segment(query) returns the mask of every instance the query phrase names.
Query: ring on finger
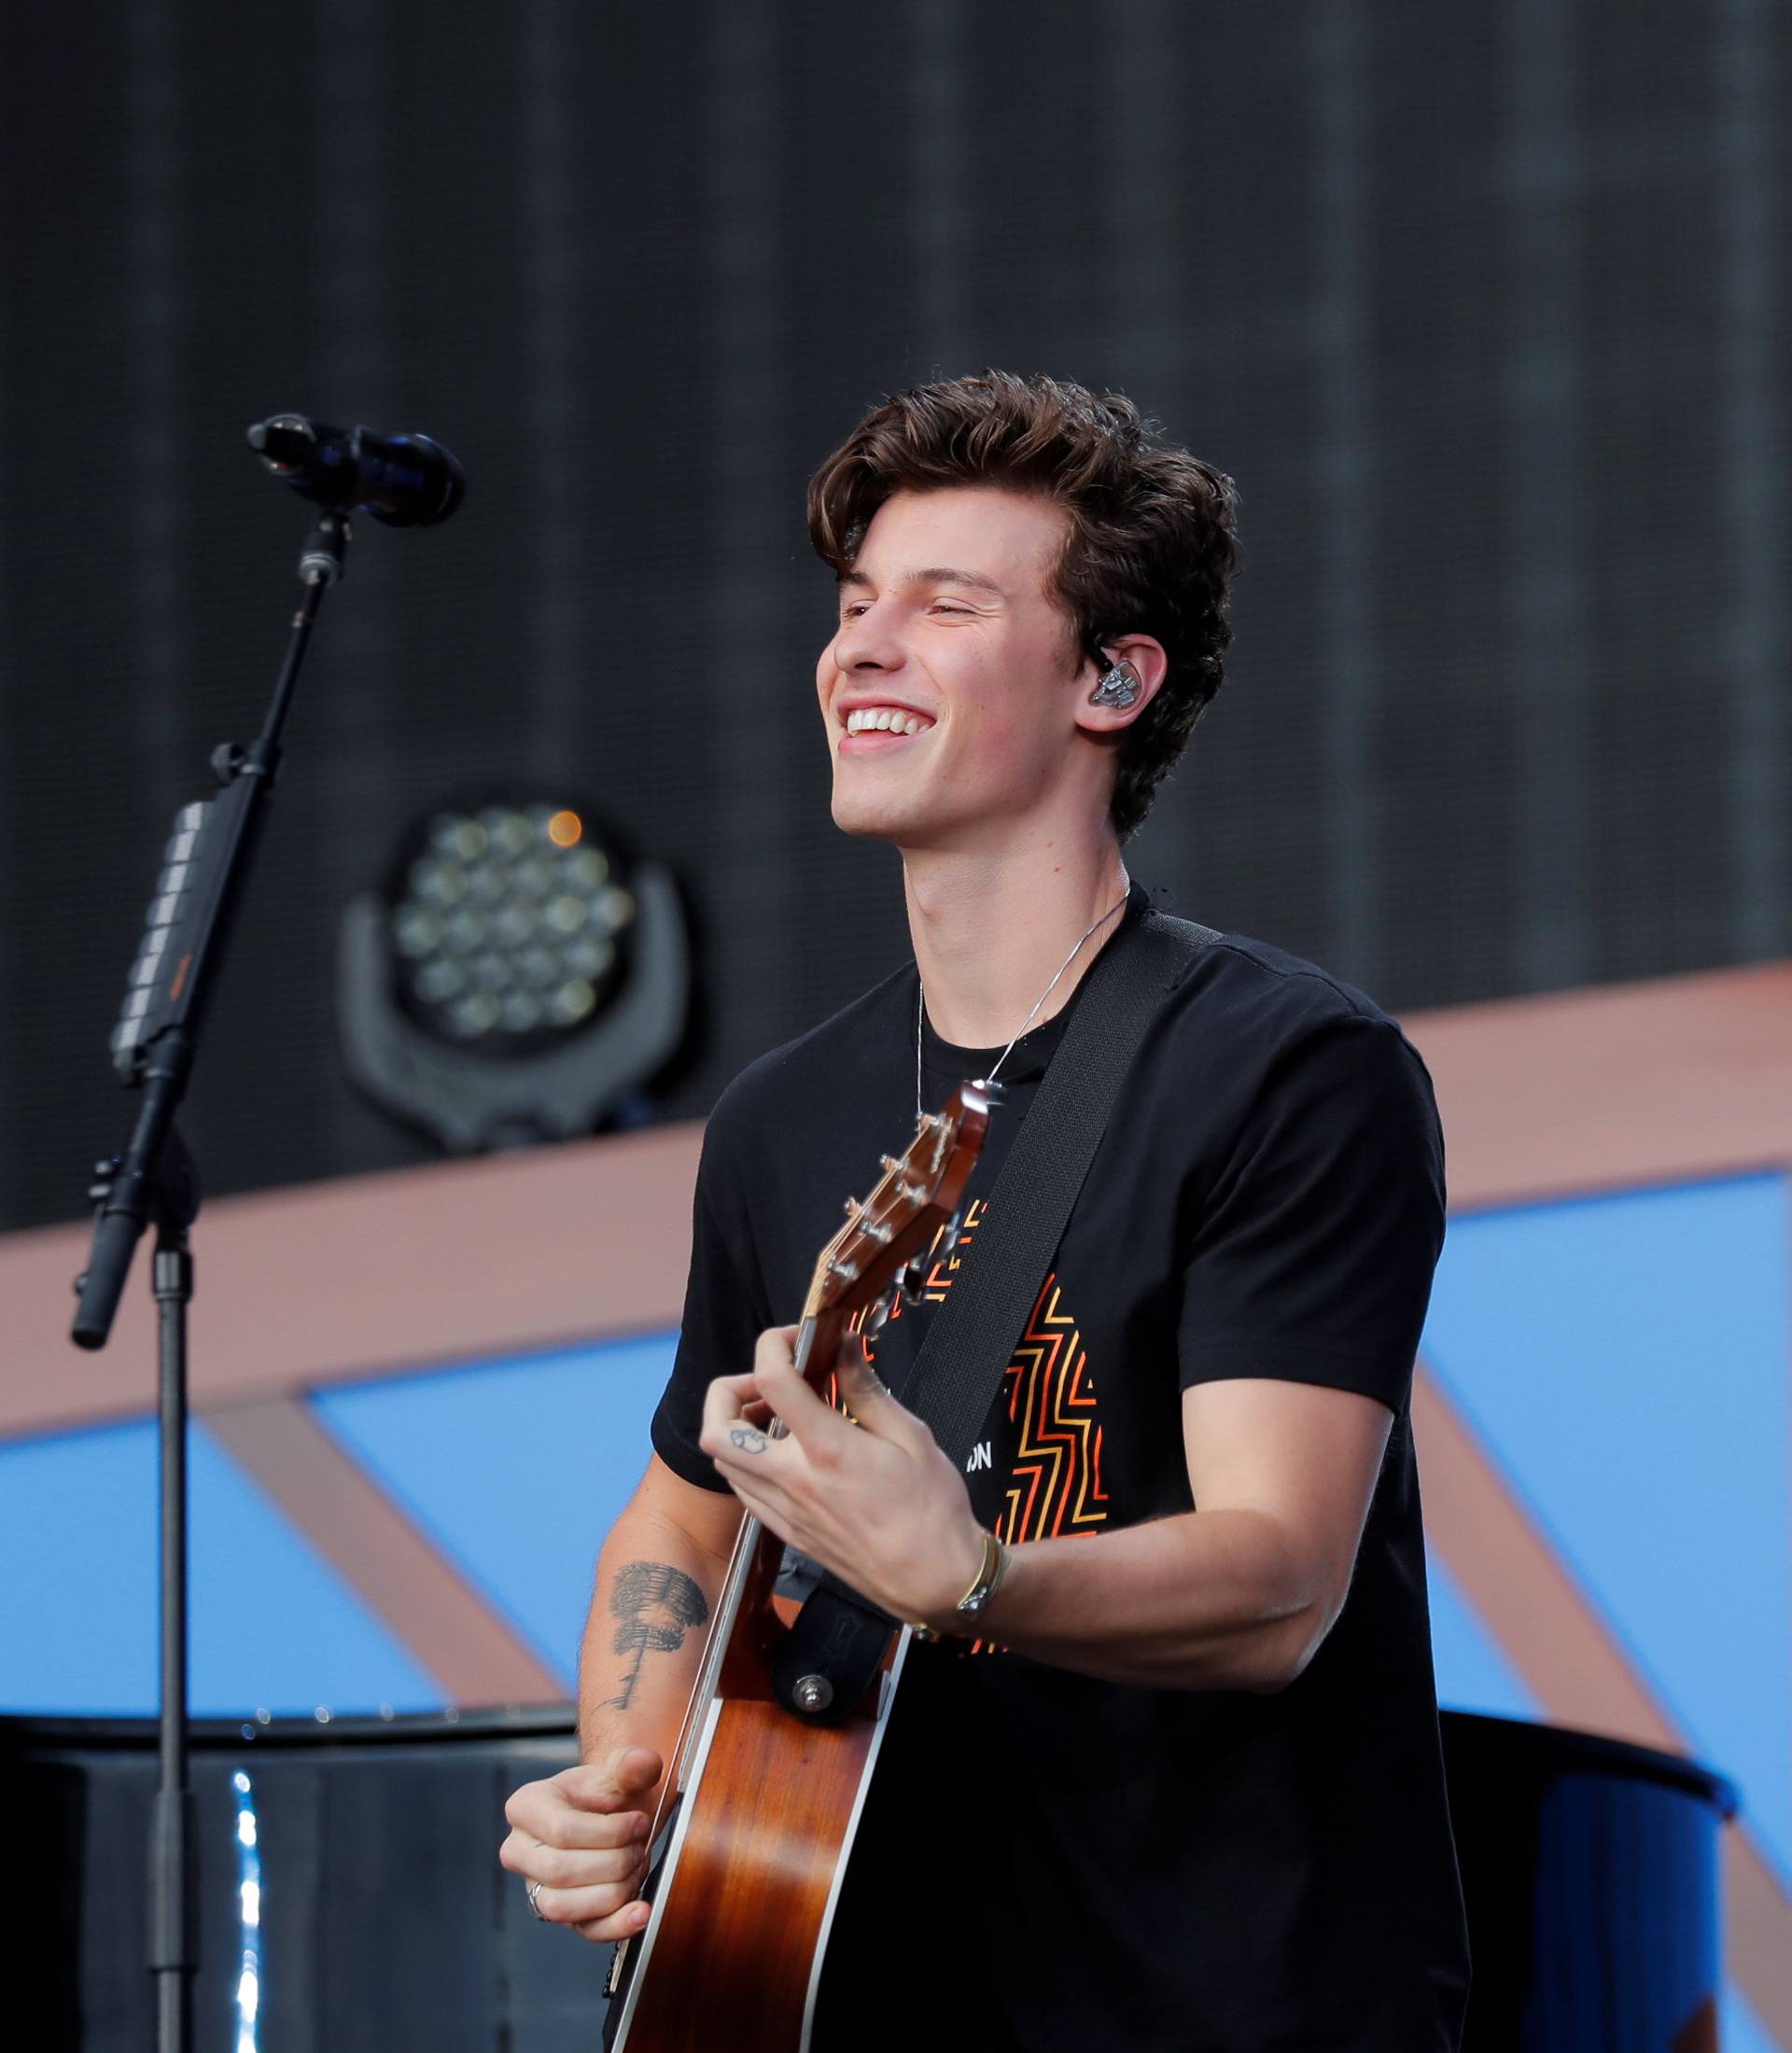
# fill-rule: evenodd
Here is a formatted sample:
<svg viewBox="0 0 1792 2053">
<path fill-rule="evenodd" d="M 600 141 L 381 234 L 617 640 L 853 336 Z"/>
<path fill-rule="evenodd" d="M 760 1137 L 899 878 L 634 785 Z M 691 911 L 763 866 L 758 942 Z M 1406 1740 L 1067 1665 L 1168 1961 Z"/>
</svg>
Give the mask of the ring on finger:
<svg viewBox="0 0 1792 2053">
<path fill-rule="evenodd" d="M 529 1909 L 538 1920 L 548 1921 L 546 1915 L 540 1908 L 538 1900 L 544 1884 L 541 1880 L 535 1880 L 526 1887 L 525 1895 Z"/>
</svg>

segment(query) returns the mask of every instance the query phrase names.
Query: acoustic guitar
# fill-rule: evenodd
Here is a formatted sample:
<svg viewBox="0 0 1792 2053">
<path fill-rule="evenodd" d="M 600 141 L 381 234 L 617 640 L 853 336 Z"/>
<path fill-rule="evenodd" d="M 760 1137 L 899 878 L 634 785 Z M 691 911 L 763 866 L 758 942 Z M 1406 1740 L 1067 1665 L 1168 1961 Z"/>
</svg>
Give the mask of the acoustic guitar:
<svg viewBox="0 0 1792 2053">
<path fill-rule="evenodd" d="M 838 1714 L 820 1724 L 802 1716 L 774 1681 L 792 1627 L 774 1597 L 783 1543 L 746 1515 L 715 1611 L 715 1620 L 651 1827 L 651 1920 L 640 1934 L 617 1948 L 605 2043 L 623 2053 L 802 2053 L 808 2046 L 827 1934 L 911 1637 L 906 1627 L 890 1634 L 864 1695 L 853 1704 L 818 1704 L 828 1685 L 814 1674 L 797 1678 L 795 1702 Z M 822 1395 L 841 1342 L 856 1320 L 875 1331 L 902 1290 L 916 1297 L 930 1260 L 952 1243 L 962 1194 L 987 1131 L 989 1100 L 974 1084 L 963 1084 L 942 1112 L 923 1117 L 906 1154 L 884 1158 L 884 1177 L 864 1200 L 847 1200 L 847 1222 L 819 1254 L 795 1343 L 795 1363 Z"/>
</svg>

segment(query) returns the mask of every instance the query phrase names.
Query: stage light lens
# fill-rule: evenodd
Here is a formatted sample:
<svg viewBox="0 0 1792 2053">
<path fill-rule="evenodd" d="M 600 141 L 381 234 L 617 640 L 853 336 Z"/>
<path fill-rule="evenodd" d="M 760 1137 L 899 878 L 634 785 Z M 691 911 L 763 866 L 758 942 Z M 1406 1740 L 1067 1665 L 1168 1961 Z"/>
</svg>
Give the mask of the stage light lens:
<svg viewBox="0 0 1792 2053">
<path fill-rule="evenodd" d="M 550 1002 L 550 1012 L 556 1019 L 568 1026 L 577 1024 L 589 1016 L 595 1008 L 596 997 L 592 985 L 584 979 L 572 979 L 564 984 L 553 995 Z"/>
<path fill-rule="evenodd" d="M 394 938 L 401 954 L 418 962 L 433 955 L 442 943 L 443 931 L 441 922 L 431 913 L 419 906 L 411 906 L 394 922 Z"/>
<path fill-rule="evenodd" d="M 581 810 L 539 802 L 440 809 L 429 817 L 399 863 L 386 917 L 395 989 L 402 1007 L 418 1024 L 459 1044 L 477 1044 L 496 1054 L 529 1052 L 581 1027 L 601 1010 L 625 967 L 623 956 L 637 912 L 631 893 L 617 880 L 627 873 Z"/>
<path fill-rule="evenodd" d="M 594 980 L 601 976 L 613 960 L 614 951 L 612 944 L 601 936 L 588 934 L 568 944 L 560 954 L 565 964 L 581 979 Z"/>
<path fill-rule="evenodd" d="M 487 992 L 472 992 L 455 1000 L 445 1009 L 445 1019 L 450 1031 L 465 1040 L 476 1039 L 489 1032 L 500 1018 L 500 1009 L 497 999 Z"/>
<path fill-rule="evenodd" d="M 467 979 L 458 965 L 445 958 L 438 958 L 423 965 L 417 972 L 416 988 L 432 1004 L 441 1004 L 462 994 Z"/>
</svg>

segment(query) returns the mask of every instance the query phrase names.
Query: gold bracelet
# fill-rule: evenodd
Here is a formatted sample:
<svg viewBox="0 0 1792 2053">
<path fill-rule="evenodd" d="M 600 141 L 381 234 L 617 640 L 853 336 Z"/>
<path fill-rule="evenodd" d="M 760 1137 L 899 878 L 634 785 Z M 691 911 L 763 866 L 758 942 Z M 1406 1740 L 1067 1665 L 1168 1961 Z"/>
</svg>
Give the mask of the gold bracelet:
<svg viewBox="0 0 1792 2053">
<path fill-rule="evenodd" d="M 983 1552 L 977 1574 L 955 1608 L 959 1614 L 975 1616 L 981 1613 L 1000 1581 L 1006 1565 L 1006 1556 L 1001 1541 L 993 1531 L 985 1529 L 982 1535 Z"/>
<path fill-rule="evenodd" d="M 982 1552 L 976 1575 L 955 1607 L 955 1613 L 973 1625 L 976 1623 L 1005 1575 L 1010 1557 L 1003 1543 L 992 1530 L 982 1529 Z M 935 1641 L 942 1636 L 937 1629 L 920 1621 L 908 1621 L 909 1628 L 919 1640 Z"/>
</svg>

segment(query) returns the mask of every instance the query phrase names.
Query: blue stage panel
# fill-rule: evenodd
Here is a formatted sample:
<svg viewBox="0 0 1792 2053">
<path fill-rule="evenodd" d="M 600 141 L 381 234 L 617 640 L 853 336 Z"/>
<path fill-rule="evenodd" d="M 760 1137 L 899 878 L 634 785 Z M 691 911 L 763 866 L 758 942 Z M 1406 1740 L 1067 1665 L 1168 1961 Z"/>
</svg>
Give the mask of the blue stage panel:
<svg viewBox="0 0 1792 2053">
<path fill-rule="evenodd" d="M 609 1527 L 635 1488 L 650 1456 L 648 1422 L 669 1373 L 677 1334 L 662 1334 L 321 1390 L 311 1400 L 329 1430 L 527 1638 L 571 1692 L 596 1554 Z"/>
<path fill-rule="evenodd" d="M 0 1706 L 21 1712 L 149 1713 L 157 1701 L 157 1581 L 156 1434 L 150 1421 L 0 1445 Z M 200 1716 L 273 1711 L 422 1709 L 441 1704 L 443 1691 L 201 1427 L 189 1432 L 192 1710 Z"/>
<path fill-rule="evenodd" d="M 1723 1992 L 1720 2038 L 1723 2053 L 1786 2053 L 1780 2041 L 1769 2032 L 1736 1985 L 1727 1984 Z"/>
<path fill-rule="evenodd" d="M 1452 1221 L 1425 1334 L 1425 1357 L 1698 1753 L 1736 1781 L 1761 1842 L 1792 1877 L 1792 1504 L 1788 1503 L 1787 1190 L 1784 1175 L 1772 1173 L 1490 1213 Z"/>
<path fill-rule="evenodd" d="M 1439 1704 L 1445 1708 L 1533 1720 L 1542 1714 L 1536 1700 L 1442 1559 L 1428 1547 L 1426 1564 L 1433 1655 Z"/>
</svg>

